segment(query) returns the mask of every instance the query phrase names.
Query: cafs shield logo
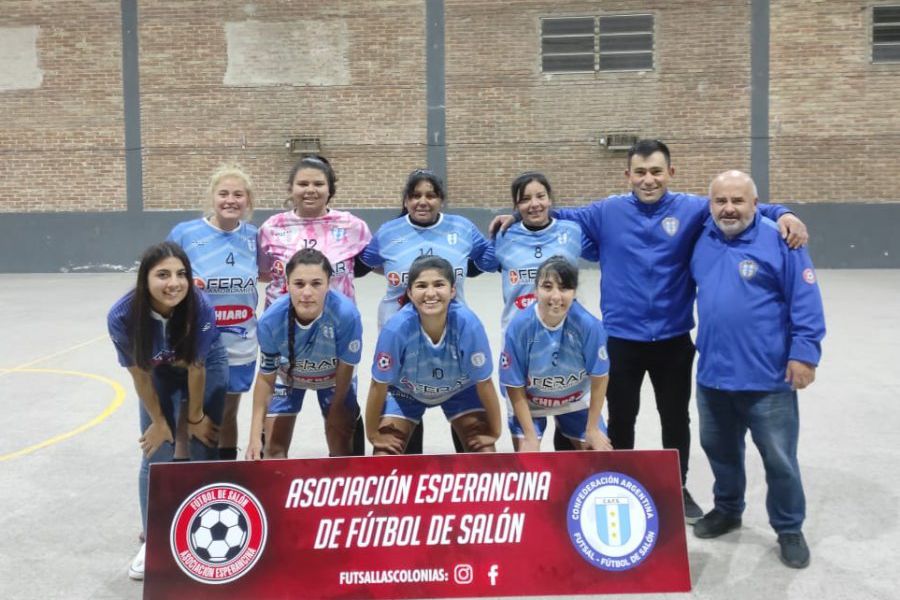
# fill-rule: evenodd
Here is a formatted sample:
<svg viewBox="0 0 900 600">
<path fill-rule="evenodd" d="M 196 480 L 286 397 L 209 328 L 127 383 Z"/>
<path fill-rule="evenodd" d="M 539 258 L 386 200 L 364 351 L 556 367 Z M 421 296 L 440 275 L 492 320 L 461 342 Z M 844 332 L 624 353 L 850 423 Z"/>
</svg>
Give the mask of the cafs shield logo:
<svg viewBox="0 0 900 600">
<path fill-rule="evenodd" d="M 678 218 L 670 216 L 663 219 L 662 223 L 662 227 L 667 234 L 672 237 L 677 233 L 680 224 Z"/>
</svg>

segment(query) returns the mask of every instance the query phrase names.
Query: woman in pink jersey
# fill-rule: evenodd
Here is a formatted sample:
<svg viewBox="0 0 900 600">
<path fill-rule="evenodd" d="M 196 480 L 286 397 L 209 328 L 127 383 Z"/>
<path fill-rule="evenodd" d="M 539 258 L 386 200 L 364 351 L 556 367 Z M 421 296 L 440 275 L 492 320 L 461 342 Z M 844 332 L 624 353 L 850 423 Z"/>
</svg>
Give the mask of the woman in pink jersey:
<svg viewBox="0 0 900 600">
<path fill-rule="evenodd" d="M 368 243 L 372 236 L 366 223 L 348 212 L 334 209 L 328 206 L 335 193 L 336 176 L 328 160 L 318 155 L 311 155 L 303 158 L 295 164 L 288 177 L 288 188 L 294 209 L 269 217 L 259 229 L 258 246 L 260 280 L 267 282 L 265 307 L 269 306 L 273 301 L 287 292 L 284 267 L 297 250 L 313 248 L 322 252 L 332 264 L 335 273 L 331 280 L 331 287 L 355 300 L 354 277 L 354 259 Z"/>
<path fill-rule="evenodd" d="M 372 235 L 366 223 L 348 212 L 334 209 L 328 206 L 336 190 L 336 175 L 328 160 L 318 155 L 310 155 L 299 160 L 291 170 L 288 180 L 288 188 L 294 209 L 269 217 L 259 229 L 257 249 L 260 281 L 267 282 L 265 308 L 288 291 L 285 266 L 297 251 L 308 248 L 320 251 L 327 257 L 333 268 L 333 274 L 330 278 L 330 288 L 342 293 L 355 302 L 354 267 L 357 263 L 360 276 L 369 270 L 355 259 L 371 239 Z M 290 442 L 296 418 L 286 407 L 273 400 L 270 405 L 264 428 L 267 447 L 285 452 Z M 364 439 L 362 418 L 356 422 L 353 447 L 353 454 L 364 454 Z"/>
</svg>

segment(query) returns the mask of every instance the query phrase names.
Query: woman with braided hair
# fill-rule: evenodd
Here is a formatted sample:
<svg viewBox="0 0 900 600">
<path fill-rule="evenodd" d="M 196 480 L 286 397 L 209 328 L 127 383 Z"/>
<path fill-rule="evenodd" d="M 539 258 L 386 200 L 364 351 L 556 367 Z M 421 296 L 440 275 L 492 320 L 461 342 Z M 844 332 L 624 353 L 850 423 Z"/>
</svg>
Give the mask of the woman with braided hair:
<svg viewBox="0 0 900 600">
<path fill-rule="evenodd" d="M 353 369 L 360 359 L 362 340 L 362 327 L 360 315 L 353 301 L 329 287 L 333 272 L 331 263 L 322 252 L 309 248 L 296 252 L 285 266 L 288 294 L 276 300 L 259 319 L 258 334 L 261 356 L 253 397 L 251 432 L 246 454 L 246 459 L 286 458 L 295 424 L 306 390 L 316 390 L 321 411 L 325 421 L 326 440 L 331 457 L 351 455 L 356 422 L 360 414 Z M 265 449 L 263 443 L 263 426 L 266 424 Z"/>
</svg>

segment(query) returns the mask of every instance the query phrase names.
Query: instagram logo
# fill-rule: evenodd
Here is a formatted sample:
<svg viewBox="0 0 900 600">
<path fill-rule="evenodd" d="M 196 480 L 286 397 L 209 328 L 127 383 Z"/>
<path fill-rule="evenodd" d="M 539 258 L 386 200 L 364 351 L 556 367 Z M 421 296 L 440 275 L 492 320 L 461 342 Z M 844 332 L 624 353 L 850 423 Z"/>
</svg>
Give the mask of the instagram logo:
<svg viewBox="0 0 900 600">
<path fill-rule="evenodd" d="M 457 584 L 470 584 L 473 579 L 473 569 L 471 565 L 467 564 L 457 564 L 454 568 L 454 579 Z"/>
</svg>

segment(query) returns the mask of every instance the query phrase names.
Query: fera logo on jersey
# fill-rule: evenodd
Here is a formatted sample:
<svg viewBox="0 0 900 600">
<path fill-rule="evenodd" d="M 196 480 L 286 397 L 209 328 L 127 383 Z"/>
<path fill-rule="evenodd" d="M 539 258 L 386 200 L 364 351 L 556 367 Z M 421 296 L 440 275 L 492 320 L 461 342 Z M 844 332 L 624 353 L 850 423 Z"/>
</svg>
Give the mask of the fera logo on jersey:
<svg viewBox="0 0 900 600">
<path fill-rule="evenodd" d="M 579 372 L 566 375 L 529 377 L 529 387 L 547 391 L 557 391 L 567 389 L 582 382 L 587 375 L 585 370 L 582 368 Z"/>
<path fill-rule="evenodd" d="M 624 571 L 637 567 L 652 553 L 659 535 L 659 520 L 655 504 L 649 493 L 639 482 L 628 475 L 611 471 L 604 471 L 590 476 L 579 484 L 570 498 L 567 513 L 567 526 L 571 543 L 582 558 L 593 566 L 608 571 Z"/>
<path fill-rule="evenodd" d="M 509 280 L 512 284 L 532 282 L 536 279 L 538 268 L 523 268 L 521 269 L 509 270 Z"/>
<path fill-rule="evenodd" d="M 175 513 L 170 530 L 170 547 L 175 561 L 184 573 L 196 581 L 206 584 L 223 584 L 242 577 L 256 564 L 263 552 L 267 536 L 267 519 L 261 504 L 253 494 L 243 487 L 229 483 L 214 483 L 195 490 L 187 497 Z"/>
<path fill-rule="evenodd" d="M 253 277 L 220 277 L 216 278 L 208 278 L 202 286 L 197 285 L 208 294 L 229 294 L 233 293 L 237 294 L 246 293 L 253 290 L 256 285 L 256 279 Z"/>
<path fill-rule="evenodd" d="M 236 305 L 224 305 L 215 307 L 216 321 L 218 327 L 234 325 L 248 321 L 253 317 L 253 310 L 250 306 Z"/>
</svg>

